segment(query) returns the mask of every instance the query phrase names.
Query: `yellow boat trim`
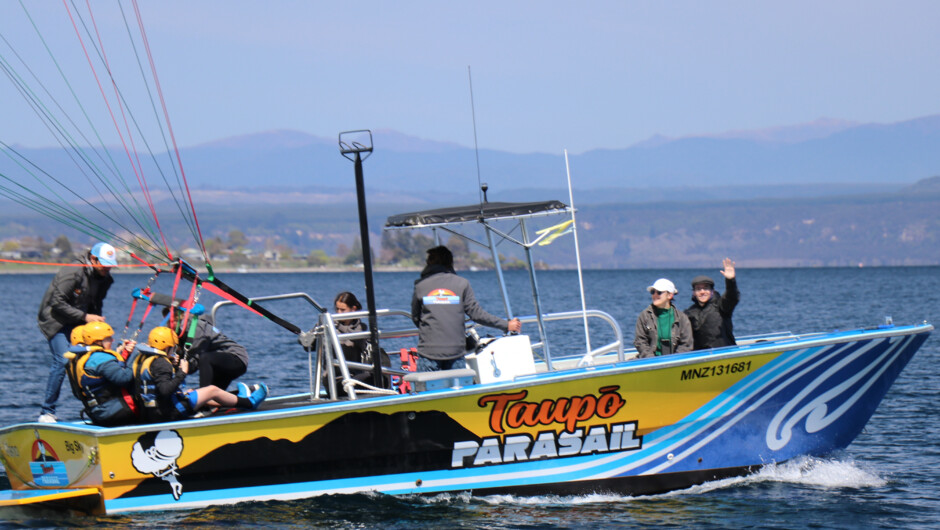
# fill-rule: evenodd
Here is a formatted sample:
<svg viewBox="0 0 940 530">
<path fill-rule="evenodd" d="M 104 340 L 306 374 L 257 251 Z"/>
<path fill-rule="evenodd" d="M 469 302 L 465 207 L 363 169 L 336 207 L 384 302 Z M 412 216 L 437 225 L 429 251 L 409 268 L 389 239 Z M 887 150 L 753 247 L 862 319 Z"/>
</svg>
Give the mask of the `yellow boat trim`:
<svg viewBox="0 0 940 530">
<path fill-rule="evenodd" d="M 56 490 L 10 490 L 0 491 L 0 507 L 11 506 L 17 506 L 49 502 L 94 495 L 100 495 L 101 491 L 97 488 L 84 488 L 80 489 Z"/>
</svg>

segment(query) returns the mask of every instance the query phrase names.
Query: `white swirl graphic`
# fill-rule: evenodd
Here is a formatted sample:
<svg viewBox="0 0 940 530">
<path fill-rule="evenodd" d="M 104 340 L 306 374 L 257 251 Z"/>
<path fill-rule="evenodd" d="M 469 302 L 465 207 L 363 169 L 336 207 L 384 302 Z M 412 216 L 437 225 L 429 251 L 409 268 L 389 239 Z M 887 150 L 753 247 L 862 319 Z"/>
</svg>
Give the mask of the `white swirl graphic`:
<svg viewBox="0 0 940 530">
<path fill-rule="evenodd" d="M 807 397 L 813 393 L 847 365 L 863 356 L 879 343 L 873 343 L 845 357 L 822 373 L 789 401 L 774 417 L 768 426 L 766 437 L 767 446 L 773 450 L 783 449 L 791 439 L 793 428 L 804 418 L 807 433 L 815 433 L 830 425 L 844 414 L 863 396 L 905 349 L 902 345 L 908 340 L 899 340 L 871 361 L 861 370 L 814 398 L 797 410 L 793 412 Z M 845 393 L 859 382 L 863 382 L 856 391 L 833 410 L 829 410 L 828 402 Z"/>
</svg>

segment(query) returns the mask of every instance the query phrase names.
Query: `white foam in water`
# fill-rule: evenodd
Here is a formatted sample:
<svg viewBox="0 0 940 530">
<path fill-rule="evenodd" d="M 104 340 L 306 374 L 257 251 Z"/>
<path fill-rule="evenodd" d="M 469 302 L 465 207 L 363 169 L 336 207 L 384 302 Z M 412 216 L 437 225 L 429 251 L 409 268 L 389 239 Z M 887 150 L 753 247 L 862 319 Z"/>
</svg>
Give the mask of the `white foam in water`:
<svg viewBox="0 0 940 530">
<path fill-rule="evenodd" d="M 884 486 L 887 482 L 885 479 L 871 472 L 861 468 L 852 460 L 822 459 L 803 457 L 801 459 L 771 468 L 782 472 L 781 481 L 796 482 L 813 485 L 836 488 L 840 487 L 855 488 Z M 790 475 L 795 468 L 797 474 L 790 480 Z"/>
<path fill-rule="evenodd" d="M 887 480 L 860 467 L 852 460 L 824 459 L 809 457 L 801 457 L 782 464 L 769 464 L 764 466 L 757 472 L 750 475 L 713 481 L 682 490 L 675 491 L 652 497 L 661 497 L 695 495 L 711 491 L 751 484 L 768 483 L 783 483 L 798 484 L 828 488 L 860 488 L 885 486 Z M 528 497 L 519 497 L 511 495 L 493 495 L 477 499 L 493 505 L 507 504 L 520 505 L 556 505 L 589 504 L 621 502 L 651 497 L 634 497 L 609 494 L 590 494 L 570 497 L 552 495 Z"/>
<path fill-rule="evenodd" d="M 769 482 L 790 483 L 832 488 L 850 488 L 879 487 L 886 484 L 886 480 L 870 472 L 860 468 L 853 460 L 824 459 L 811 457 L 801 457 L 782 464 L 769 464 L 764 466 L 757 472 L 750 475 L 710 482 L 684 490 L 670 493 L 677 494 L 699 493 L 737 485 Z"/>
</svg>

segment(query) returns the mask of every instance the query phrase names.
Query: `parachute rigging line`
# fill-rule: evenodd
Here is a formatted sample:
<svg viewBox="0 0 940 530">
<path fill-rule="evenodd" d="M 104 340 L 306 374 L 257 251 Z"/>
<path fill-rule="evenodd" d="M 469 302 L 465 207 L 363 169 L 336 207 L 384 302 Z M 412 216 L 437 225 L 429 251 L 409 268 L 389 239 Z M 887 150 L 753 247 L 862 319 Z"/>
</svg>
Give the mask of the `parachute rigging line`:
<svg viewBox="0 0 940 530">
<path fill-rule="evenodd" d="M 133 0 L 133 5 L 150 66 L 154 82 L 159 98 L 167 127 L 173 146 L 174 151 L 192 212 L 200 244 L 206 263 L 210 262 L 206 251 L 203 237 L 199 225 L 185 173 L 175 136 L 166 106 L 149 43 L 140 13 L 139 6 L 137 0 Z"/>
<path fill-rule="evenodd" d="M 105 46 L 122 40 L 108 39 L 99 26 L 90 1 L 83 10 L 72 0 L 61 0 L 79 45 L 67 51 L 82 54 L 101 99 L 136 179 L 138 191 L 134 191 L 122 175 L 126 173 L 112 156 L 65 70 L 24 3 L 19 4 L 50 62 L 86 126 L 81 126 L 27 60 L 0 31 L 0 39 L 18 63 L 9 60 L 0 48 L 0 68 L 100 199 L 88 198 L 88 194 L 74 185 L 74 176 L 67 185 L 62 177 L 56 178 L 1 140 L 0 151 L 39 186 L 23 186 L 24 178 L 0 167 L 0 182 L 8 182 L 8 186 L 0 185 L 0 194 L 48 217 L 94 237 L 122 243 L 132 252 L 136 250 L 151 261 L 173 261 L 171 248 L 157 212 L 156 195 L 146 176 L 151 166 L 158 172 L 175 206 L 199 247 L 207 266 L 211 268 L 182 161 L 139 6 L 136 0 L 132 1 L 137 30 L 133 31 L 124 6 L 118 1 L 127 41 L 119 45 L 133 60 L 153 114 L 151 118 L 162 141 L 166 157 L 161 163 L 143 131 L 144 127 L 127 100 Z M 141 60 L 141 50 L 147 54 L 150 79 Z M 103 82 L 105 75 L 113 93 L 110 99 Z M 63 63 L 72 66 L 80 63 L 72 59 Z M 29 78 L 18 73 L 19 68 L 28 73 Z M 145 206 L 138 203 L 138 194 L 144 199 Z M 38 92 L 29 86 L 34 83 L 39 87 Z M 104 228 L 116 224 L 117 230 Z M 146 164 L 142 157 L 149 154 Z M 157 98 L 162 112 L 157 109 Z"/>
<path fill-rule="evenodd" d="M 139 158 L 137 158 L 135 165 L 136 146 L 128 128 L 127 141 L 118 123 L 112 107 L 105 92 L 93 62 L 70 9 L 67 3 L 63 0 L 63 4 L 75 31 L 77 37 L 102 97 L 132 168 L 143 193 L 163 242 L 168 257 L 172 260 L 172 255 L 166 242 L 165 236 L 160 228 L 159 220 L 152 199 L 149 188 L 144 180 Z M 102 53 L 100 57 L 104 62 L 113 86 L 115 82 L 107 65 L 106 57 Z M 123 105 L 118 106 L 123 115 Z M 128 142 L 132 144 L 128 148 Z M 134 155 L 131 155 L 133 149 Z"/>
</svg>

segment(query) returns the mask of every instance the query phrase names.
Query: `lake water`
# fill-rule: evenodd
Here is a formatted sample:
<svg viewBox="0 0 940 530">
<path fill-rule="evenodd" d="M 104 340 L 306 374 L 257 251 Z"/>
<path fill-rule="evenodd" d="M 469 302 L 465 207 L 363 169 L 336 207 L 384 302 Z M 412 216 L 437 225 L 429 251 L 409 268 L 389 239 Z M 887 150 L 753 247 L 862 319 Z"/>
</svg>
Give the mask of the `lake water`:
<svg viewBox="0 0 940 530">
<path fill-rule="evenodd" d="M 842 528 L 877 527 L 940 528 L 940 411 L 939 339 L 934 334 L 907 366 L 862 434 L 846 451 L 823 459 L 806 459 L 766 468 L 753 476 L 710 483 L 687 490 L 649 497 L 592 496 L 574 497 L 477 497 L 466 495 L 403 498 L 374 495 L 329 496 L 293 502 L 265 502 L 178 512 L 164 512 L 105 517 L 76 516 L 23 508 L 0 510 L 0 527 L 114 526 L 225 526 L 438 528 L 665 527 L 801 527 Z M 787 330 L 796 333 L 873 326 L 892 316 L 894 323 L 940 322 L 940 267 L 910 268 L 777 269 L 737 270 L 742 299 L 734 315 L 737 336 Z M 0 425 L 36 420 L 42 399 L 50 352 L 36 325 L 35 311 L 53 274 L 0 275 L 0 323 Z M 229 306 L 218 311 L 218 327 L 248 348 L 252 359 L 244 382 L 265 381 L 276 395 L 307 391 L 307 357 L 292 334 L 244 310 Z M 636 315 L 650 300 L 644 288 L 662 275 L 679 285 L 679 307 L 689 306 L 689 279 L 698 274 L 709 274 L 722 285 L 717 266 L 714 271 L 692 270 L 643 271 L 585 271 L 586 305 L 608 312 L 621 324 L 627 344 L 631 343 Z M 250 297 L 305 291 L 328 307 L 337 291 L 351 290 L 365 302 L 362 275 L 352 273 L 285 273 L 281 274 L 222 274 L 223 281 Z M 577 274 L 571 271 L 549 271 L 538 274 L 544 311 L 580 310 Z M 119 274 L 104 306 L 107 319 L 120 333 L 129 312 L 131 290 L 147 283 L 145 275 Z M 407 310 L 415 273 L 377 273 L 376 297 L 378 306 Z M 492 272 L 466 272 L 483 306 L 493 313 L 504 314 Z M 533 314 L 528 274 L 515 270 L 506 274 L 516 315 Z M 306 302 L 296 300 L 267 303 L 268 309 L 305 329 L 315 321 Z M 552 325 L 548 331 L 554 353 L 571 351 L 584 334 L 578 323 Z M 59 418 L 77 420 L 79 407 L 65 383 L 59 403 Z M 602 325 L 591 325 L 592 343 L 596 346 L 612 338 Z M 219 299 L 206 293 L 200 300 L 209 307 Z M 170 283 L 161 277 L 156 286 L 168 291 Z M 5 474 L 0 477 L 0 490 L 9 487 Z"/>
</svg>

